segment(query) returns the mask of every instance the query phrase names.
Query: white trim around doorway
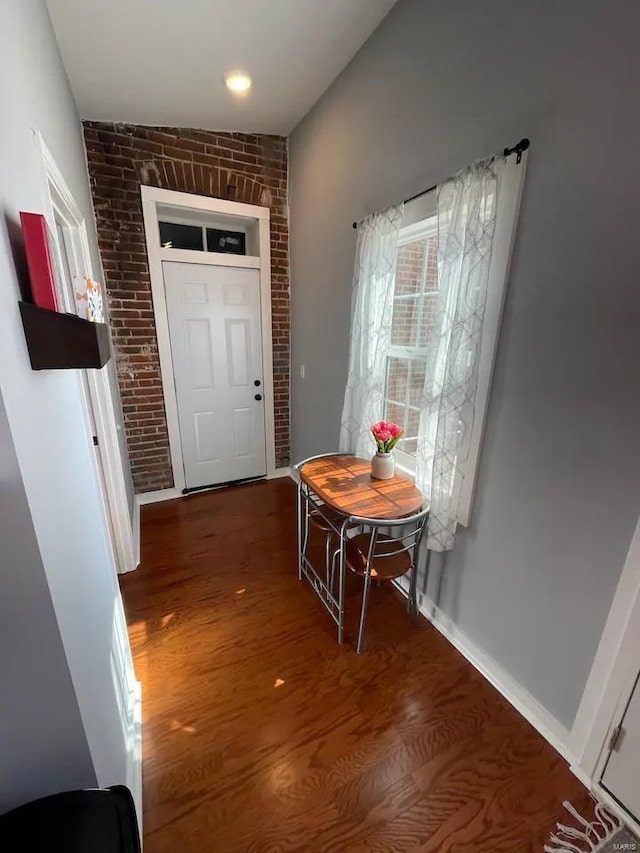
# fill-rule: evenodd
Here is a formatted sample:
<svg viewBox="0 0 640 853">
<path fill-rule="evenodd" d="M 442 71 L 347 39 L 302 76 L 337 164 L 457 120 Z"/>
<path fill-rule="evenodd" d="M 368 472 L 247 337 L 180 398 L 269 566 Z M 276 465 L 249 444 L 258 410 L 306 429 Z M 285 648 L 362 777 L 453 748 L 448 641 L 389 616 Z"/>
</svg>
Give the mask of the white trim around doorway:
<svg viewBox="0 0 640 853">
<path fill-rule="evenodd" d="M 119 430 L 113 402 L 114 396 L 107 368 L 99 370 L 87 370 L 86 374 L 90 400 L 86 401 L 91 406 L 95 426 L 107 504 L 105 510 L 110 517 L 113 540 L 111 545 L 118 573 L 126 573 L 137 568 L 131 517 L 129 511 L 125 473 L 118 434 Z M 55 213 L 76 234 L 74 245 L 70 247 L 81 269 L 90 277 L 94 276 L 85 220 L 41 134 L 34 129 L 35 140 L 40 153 L 43 170 L 43 198 L 44 210 L 55 252 L 60 252 L 55 225 Z M 72 294 L 65 292 L 60 294 L 66 309 L 75 313 L 75 302 Z"/>
<path fill-rule="evenodd" d="M 87 395 L 80 370 L 75 370 L 81 395 L 86 402 L 86 424 L 94 428 L 98 443 L 99 460 L 95 458 L 96 476 L 101 484 L 100 490 L 114 569 L 121 573 L 135 569 L 138 563 L 133 538 L 132 521 L 129 512 L 125 474 L 118 435 L 118 427 L 110 377 L 106 368 L 96 370 L 85 370 Z M 116 583 L 113 603 L 110 652 L 112 677 L 120 714 L 126 765 L 124 776 L 119 780 L 128 786 L 134 799 L 139 826 L 142 827 L 142 781 L 141 684 L 136 680 L 121 597 Z M 61 269 L 62 251 L 55 220 L 64 225 L 64 241 L 67 254 L 82 275 L 94 276 L 85 220 L 72 194 L 39 132 L 34 129 L 35 143 L 40 153 L 42 168 L 42 192 L 43 208 L 51 236 L 51 244 Z M 66 310 L 76 314 L 76 305 L 72 282 L 58 280 L 58 293 Z"/>
<path fill-rule="evenodd" d="M 608 744 L 612 732 L 621 720 L 635 683 L 640 665 L 637 651 L 640 646 L 640 522 L 639 518 L 595 657 L 571 732 L 572 752 L 576 755 L 571 769 L 587 784 L 597 791 L 609 751 Z"/>
<path fill-rule="evenodd" d="M 175 488 L 163 489 L 140 493 L 136 495 L 136 501 L 137 511 L 139 512 L 140 507 L 155 503 L 170 501 L 184 497 L 183 492 Z M 283 478 L 292 478 L 292 469 L 289 466 L 277 468 L 271 473 L 267 473 L 264 479 L 268 481 Z M 212 491 L 225 486 L 213 486 L 207 489 L 198 490 L 197 494 L 201 494 L 208 491 Z M 138 518 L 138 528 L 140 522 Z"/>
<path fill-rule="evenodd" d="M 168 497 L 155 497 L 155 500 L 171 499 L 181 495 L 186 485 L 177 404 L 162 263 L 167 260 L 222 266 L 259 268 L 261 304 L 263 380 L 266 456 L 266 477 L 275 474 L 275 429 L 272 342 L 270 233 L 270 212 L 268 208 L 149 186 L 141 186 L 141 197 L 155 322 L 174 485 L 172 489 L 162 490 Z M 195 212 L 239 217 L 256 221 L 258 230 L 259 255 L 251 257 L 165 248 L 161 247 L 158 224 L 159 216 L 158 205 Z"/>
</svg>

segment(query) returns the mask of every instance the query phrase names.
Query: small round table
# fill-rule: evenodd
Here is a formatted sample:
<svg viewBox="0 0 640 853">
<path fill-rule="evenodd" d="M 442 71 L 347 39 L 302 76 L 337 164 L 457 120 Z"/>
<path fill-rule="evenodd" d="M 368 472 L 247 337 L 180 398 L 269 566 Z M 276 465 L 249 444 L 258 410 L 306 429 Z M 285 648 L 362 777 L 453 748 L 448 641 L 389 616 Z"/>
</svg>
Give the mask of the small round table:
<svg viewBox="0 0 640 853">
<path fill-rule="evenodd" d="M 371 477 L 371 461 L 348 454 L 333 454 L 311 457 L 295 466 L 299 475 L 298 498 L 298 579 L 306 578 L 338 626 L 338 643 L 343 642 L 345 568 L 344 559 L 346 536 L 351 516 L 378 520 L 403 518 L 419 512 L 424 502 L 424 496 L 407 477 L 397 474 L 387 480 L 379 480 Z M 338 595 L 334 595 L 333 586 L 318 573 L 306 554 L 309 534 L 309 518 L 312 511 L 321 515 L 326 526 L 337 535 L 339 543 L 340 569 Z"/>
</svg>

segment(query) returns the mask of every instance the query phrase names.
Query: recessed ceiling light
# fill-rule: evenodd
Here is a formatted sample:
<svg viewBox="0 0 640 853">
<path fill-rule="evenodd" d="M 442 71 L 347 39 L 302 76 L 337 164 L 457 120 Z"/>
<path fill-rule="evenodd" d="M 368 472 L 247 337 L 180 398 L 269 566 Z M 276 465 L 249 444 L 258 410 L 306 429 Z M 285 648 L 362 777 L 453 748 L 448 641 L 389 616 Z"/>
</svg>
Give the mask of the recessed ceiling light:
<svg viewBox="0 0 640 853">
<path fill-rule="evenodd" d="M 235 94 L 242 95 L 246 94 L 252 85 L 251 77 L 245 71 L 235 70 L 224 75 L 224 81 L 227 88 Z"/>
</svg>

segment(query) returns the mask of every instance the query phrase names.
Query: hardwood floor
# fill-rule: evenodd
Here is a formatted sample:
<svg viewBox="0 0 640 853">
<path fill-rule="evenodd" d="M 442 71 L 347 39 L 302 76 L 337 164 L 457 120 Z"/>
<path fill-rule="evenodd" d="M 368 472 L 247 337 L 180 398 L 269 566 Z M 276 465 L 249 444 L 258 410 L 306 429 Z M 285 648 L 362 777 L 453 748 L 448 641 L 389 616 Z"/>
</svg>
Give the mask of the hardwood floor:
<svg viewBox="0 0 640 853">
<path fill-rule="evenodd" d="M 274 479 L 142 508 L 142 567 L 121 579 L 137 674 L 143 685 L 145 853 L 231 853 L 237 851 L 450 851 L 454 853 L 524 853 L 541 851 L 551 826 L 562 817 L 563 798 L 584 809 L 588 795 L 556 753 L 430 624 L 412 625 L 399 594 L 386 585 L 371 592 L 366 652 L 358 657 L 354 651 L 359 585 L 350 584 L 346 644 L 338 647 L 334 625 L 311 590 L 297 580 L 295 542 L 295 488 L 289 480 Z"/>
</svg>

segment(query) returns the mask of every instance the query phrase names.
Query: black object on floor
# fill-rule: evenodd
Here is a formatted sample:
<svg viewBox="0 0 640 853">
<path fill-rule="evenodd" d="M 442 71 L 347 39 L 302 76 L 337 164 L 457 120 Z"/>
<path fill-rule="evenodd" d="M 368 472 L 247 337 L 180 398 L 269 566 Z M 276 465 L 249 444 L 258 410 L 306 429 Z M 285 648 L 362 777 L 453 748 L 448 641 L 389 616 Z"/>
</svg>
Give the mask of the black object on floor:
<svg viewBox="0 0 640 853">
<path fill-rule="evenodd" d="M 0 845 L 13 842 L 11 849 L 28 851 L 32 853 L 140 853 L 140 842 L 134 803 L 129 789 L 124 786 L 114 786 L 107 789 L 91 789 L 65 792 L 46 797 L 21 806 L 12 811 L 0 816 Z"/>
</svg>

